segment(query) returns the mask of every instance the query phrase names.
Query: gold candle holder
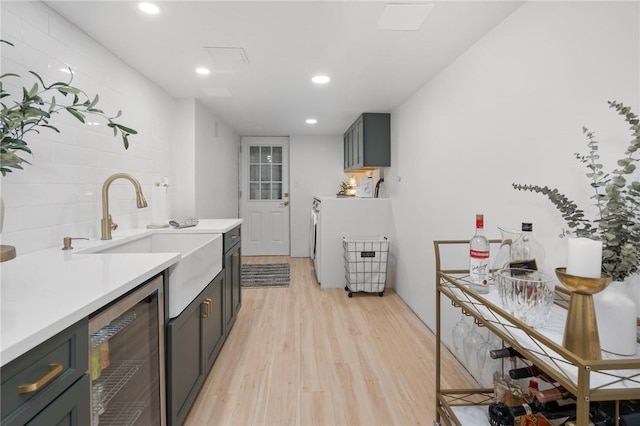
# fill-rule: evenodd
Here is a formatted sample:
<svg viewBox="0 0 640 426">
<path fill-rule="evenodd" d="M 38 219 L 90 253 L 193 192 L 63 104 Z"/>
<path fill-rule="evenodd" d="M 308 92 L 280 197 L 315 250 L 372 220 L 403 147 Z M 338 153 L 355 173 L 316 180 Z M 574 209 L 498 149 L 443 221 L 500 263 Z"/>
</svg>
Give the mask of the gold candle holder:
<svg viewBox="0 0 640 426">
<path fill-rule="evenodd" d="M 555 271 L 558 278 L 571 292 L 570 300 L 563 339 L 563 346 L 570 351 L 586 360 L 601 360 L 601 351 L 594 303 L 592 295 L 605 289 L 611 281 L 612 277 L 608 274 L 604 273 L 598 278 L 583 277 L 566 274 L 566 268 L 556 268 Z"/>
</svg>

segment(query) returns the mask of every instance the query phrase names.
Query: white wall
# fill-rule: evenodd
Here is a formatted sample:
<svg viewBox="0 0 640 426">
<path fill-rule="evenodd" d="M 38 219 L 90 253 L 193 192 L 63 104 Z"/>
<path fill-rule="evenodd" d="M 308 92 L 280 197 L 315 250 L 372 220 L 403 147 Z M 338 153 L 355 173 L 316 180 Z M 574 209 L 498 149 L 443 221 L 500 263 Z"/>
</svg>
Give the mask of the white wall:
<svg viewBox="0 0 640 426">
<path fill-rule="evenodd" d="M 309 257 L 309 235 L 312 200 L 315 195 L 329 195 L 336 194 L 340 189 L 340 183 L 346 179 L 343 169 L 343 135 L 337 136 L 291 136 L 289 149 L 290 163 L 290 186 L 291 192 L 290 203 L 291 257 Z"/>
<path fill-rule="evenodd" d="M 584 167 L 572 156 L 574 152 L 585 152 L 586 145 L 581 129 L 584 124 L 596 131 L 603 148 L 602 158 L 612 164 L 621 156 L 629 140 L 626 123 L 607 107 L 606 100 L 621 100 L 640 113 L 639 78 L 640 50 L 639 11 L 638 2 L 528 2 L 514 13 L 392 113 L 392 167 L 386 171 L 386 192 L 392 197 L 398 242 L 395 255 L 397 260 L 396 290 L 428 326 L 435 327 L 435 282 L 433 239 L 469 239 L 473 233 L 475 213 L 484 213 L 488 237 L 499 237 L 497 226 L 518 227 L 522 221 L 534 222 L 534 234 L 546 248 L 548 269 L 564 265 L 566 240 L 557 238 L 564 224 L 560 215 L 548 200 L 537 194 L 518 192 L 511 188 L 511 182 L 533 183 L 558 187 L 587 209 L 591 193 Z M 459 312 L 449 308 L 446 321 L 450 326 L 459 318 Z M 450 330 L 444 329 L 443 338 L 450 340 Z"/>
<path fill-rule="evenodd" d="M 137 130 L 139 134 L 131 137 L 129 150 L 124 149 L 121 139 L 112 137 L 112 131 L 105 126 L 87 126 L 67 115 L 58 115 L 51 121 L 62 133 L 46 132 L 29 137 L 29 145 L 35 153 L 29 159 L 32 165 L 3 177 L 1 188 L 6 207 L 2 243 L 16 246 L 18 255 L 45 248 L 61 245 L 63 236 L 100 237 L 100 227 L 102 182 L 115 172 L 131 172 L 140 182 L 150 202 L 151 185 L 160 178 L 170 177 L 169 195 L 171 215 L 217 214 L 224 210 L 224 216 L 237 216 L 237 196 L 218 187 L 218 172 L 223 173 L 228 182 L 230 176 L 237 176 L 237 158 L 235 145 L 240 138 L 222 124 L 214 148 L 206 145 L 207 124 L 216 121 L 191 100 L 177 101 L 40 2 L 1 2 L 1 38 L 15 43 L 15 47 L 2 47 L 1 73 L 14 72 L 26 77 L 29 70 L 35 70 L 48 82 L 63 80 L 69 77 L 58 70 L 63 67 L 72 66 L 75 76 L 73 84 L 91 95 L 100 94 L 99 107 L 109 114 L 122 110 L 120 122 Z M 134 188 L 125 180 L 117 180 L 110 188 L 110 210 L 120 229 L 146 226 L 151 220 L 150 209 L 136 209 Z M 3 83 L 8 91 L 20 93 L 24 84 L 31 88 L 34 79 L 13 80 L 4 78 Z M 196 205 L 196 192 L 210 194 L 222 200 L 220 206 Z M 201 161 L 207 162 L 206 168 L 196 168 L 195 155 L 204 153 Z"/>
<path fill-rule="evenodd" d="M 173 159 L 168 197 L 171 205 L 170 217 L 195 217 L 195 192 L 196 184 L 195 180 L 196 160 L 196 102 L 191 99 L 181 99 L 176 101 L 176 111 L 173 119 L 174 127 L 173 152 Z"/>
<path fill-rule="evenodd" d="M 235 132 L 222 122 L 212 117 L 210 112 L 203 107 L 201 103 L 195 102 L 196 109 L 195 180 L 195 217 L 202 218 L 238 218 L 238 161 L 240 138 Z"/>
</svg>

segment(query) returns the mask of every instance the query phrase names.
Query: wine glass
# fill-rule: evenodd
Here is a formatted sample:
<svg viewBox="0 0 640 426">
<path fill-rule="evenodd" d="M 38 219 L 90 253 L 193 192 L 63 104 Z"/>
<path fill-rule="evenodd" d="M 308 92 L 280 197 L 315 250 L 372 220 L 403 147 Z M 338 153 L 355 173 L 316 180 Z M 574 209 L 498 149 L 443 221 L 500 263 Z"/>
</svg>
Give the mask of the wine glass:
<svg viewBox="0 0 640 426">
<path fill-rule="evenodd" d="M 480 382 L 485 386 L 491 386 L 493 383 L 495 371 L 501 371 L 501 366 L 502 360 L 492 358 L 489 353 L 491 350 L 502 346 L 498 338 L 487 328 L 487 336 L 485 341 L 483 342 L 481 350 L 478 351 L 478 355 L 479 359 L 478 364 L 482 363 L 480 378 Z"/>
<path fill-rule="evenodd" d="M 465 358 L 470 372 L 474 377 L 478 377 L 481 371 L 478 365 L 478 361 L 477 352 L 481 344 L 485 340 L 482 336 L 478 331 L 478 325 L 472 327 L 471 333 L 466 336 L 463 343 Z"/>
<path fill-rule="evenodd" d="M 464 343 L 464 338 L 468 335 L 472 328 L 471 324 L 466 321 L 464 313 L 461 313 L 461 316 L 459 320 L 455 325 L 452 331 L 454 349 L 460 360 L 464 360 L 464 351 L 463 347 Z"/>
</svg>

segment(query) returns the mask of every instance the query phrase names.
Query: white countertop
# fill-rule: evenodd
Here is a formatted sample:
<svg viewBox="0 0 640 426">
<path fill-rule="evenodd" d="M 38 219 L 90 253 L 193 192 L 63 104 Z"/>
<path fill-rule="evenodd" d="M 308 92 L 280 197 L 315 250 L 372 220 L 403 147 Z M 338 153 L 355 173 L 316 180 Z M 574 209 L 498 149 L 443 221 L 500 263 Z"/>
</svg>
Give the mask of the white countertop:
<svg viewBox="0 0 640 426">
<path fill-rule="evenodd" d="M 179 261 L 180 253 L 116 254 L 84 254 L 77 251 L 100 245 L 113 245 L 146 233 L 165 233 L 169 232 L 192 233 L 225 233 L 241 223 L 242 219 L 201 219 L 196 227 L 180 229 L 133 229 L 113 232 L 113 240 L 105 241 L 95 238 L 89 241 L 73 240 L 74 250 L 63 251 L 58 247 L 18 256 L 14 259 L 0 264 L 1 273 L 0 296 L 0 365 L 4 365 L 58 333 L 94 312 Z"/>
</svg>

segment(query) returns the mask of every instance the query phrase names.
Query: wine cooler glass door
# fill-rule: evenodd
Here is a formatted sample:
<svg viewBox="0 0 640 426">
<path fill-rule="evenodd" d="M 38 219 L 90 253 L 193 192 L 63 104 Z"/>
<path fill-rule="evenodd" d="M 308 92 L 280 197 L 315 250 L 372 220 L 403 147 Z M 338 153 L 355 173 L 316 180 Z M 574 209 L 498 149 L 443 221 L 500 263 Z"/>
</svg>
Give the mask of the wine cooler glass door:
<svg viewBox="0 0 640 426">
<path fill-rule="evenodd" d="M 91 319 L 89 324 L 90 342 L 90 372 L 92 387 L 93 426 L 120 425 L 165 425 L 164 380 L 163 298 L 163 278 L 159 276 L 118 301 Z"/>
</svg>

